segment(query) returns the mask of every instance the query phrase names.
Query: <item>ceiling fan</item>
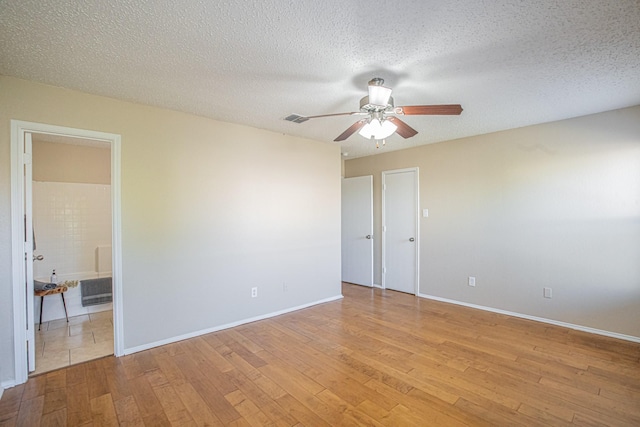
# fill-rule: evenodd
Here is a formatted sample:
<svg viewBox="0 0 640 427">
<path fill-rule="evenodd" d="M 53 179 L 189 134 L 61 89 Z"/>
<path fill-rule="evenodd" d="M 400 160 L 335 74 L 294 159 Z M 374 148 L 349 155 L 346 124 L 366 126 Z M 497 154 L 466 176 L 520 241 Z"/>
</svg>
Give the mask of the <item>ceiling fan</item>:
<svg viewBox="0 0 640 427">
<path fill-rule="evenodd" d="M 406 139 L 415 136 L 418 132 L 396 116 L 401 115 L 460 115 L 463 110 L 460 104 L 401 106 L 395 107 L 393 98 L 391 96 L 392 89 L 383 86 L 384 79 L 376 77 L 368 82 L 368 96 L 363 97 L 360 101 L 360 111 L 309 116 L 301 116 L 293 113 L 284 119 L 296 123 L 302 123 L 310 119 L 339 116 L 352 115 L 367 116 L 351 125 L 333 141 L 344 141 L 356 132 L 368 139 L 376 140 L 377 148 L 381 139 L 385 144 L 385 139 L 395 133 Z"/>
</svg>

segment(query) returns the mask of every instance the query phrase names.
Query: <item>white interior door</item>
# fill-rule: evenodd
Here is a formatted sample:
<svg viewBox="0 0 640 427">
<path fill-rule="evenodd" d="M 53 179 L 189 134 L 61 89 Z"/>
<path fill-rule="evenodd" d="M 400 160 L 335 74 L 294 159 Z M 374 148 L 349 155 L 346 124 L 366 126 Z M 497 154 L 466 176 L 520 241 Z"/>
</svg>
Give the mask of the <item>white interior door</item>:
<svg viewBox="0 0 640 427">
<path fill-rule="evenodd" d="M 418 208 L 419 204 L 418 181 L 418 168 L 388 171 L 382 173 L 383 187 L 383 218 L 382 281 L 383 287 L 416 295 L 418 287 L 419 232 L 418 225 Z"/>
<path fill-rule="evenodd" d="M 24 214 L 25 220 L 24 239 L 25 243 L 24 247 L 25 257 L 25 282 L 26 320 L 28 367 L 29 372 L 35 371 L 35 343 L 34 320 L 34 298 L 33 265 L 34 239 L 32 207 L 32 133 L 25 133 L 23 158 L 24 160 L 24 170 L 23 174 L 24 182 Z"/>
<path fill-rule="evenodd" d="M 342 182 L 342 281 L 367 286 L 373 286 L 373 176 L 363 176 L 362 177 L 344 178 Z"/>
</svg>

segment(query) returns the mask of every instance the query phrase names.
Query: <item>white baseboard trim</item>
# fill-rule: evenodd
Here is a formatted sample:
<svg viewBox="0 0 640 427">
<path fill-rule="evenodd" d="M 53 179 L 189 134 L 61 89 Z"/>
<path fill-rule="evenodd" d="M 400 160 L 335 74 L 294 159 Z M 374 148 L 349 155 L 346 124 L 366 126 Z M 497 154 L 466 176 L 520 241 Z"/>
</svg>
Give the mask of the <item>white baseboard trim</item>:
<svg viewBox="0 0 640 427">
<path fill-rule="evenodd" d="M 511 316 L 525 319 L 554 325 L 580 331 L 609 337 L 637 343 L 640 343 L 640 337 L 637 337 L 598 329 L 564 322 L 514 312 L 478 305 L 425 294 L 420 293 L 416 296 L 423 298 L 482 310 Z"/>
<path fill-rule="evenodd" d="M 135 353 L 164 345 L 180 341 L 210 333 L 239 326 L 245 324 L 270 318 L 296 311 L 320 304 L 335 301 L 343 298 L 342 294 L 294 307 L 242 320 L 202 330 L 150 343 L 130 348 L 125 348 L 124 353 L 126 355 Z"/>
</svg>

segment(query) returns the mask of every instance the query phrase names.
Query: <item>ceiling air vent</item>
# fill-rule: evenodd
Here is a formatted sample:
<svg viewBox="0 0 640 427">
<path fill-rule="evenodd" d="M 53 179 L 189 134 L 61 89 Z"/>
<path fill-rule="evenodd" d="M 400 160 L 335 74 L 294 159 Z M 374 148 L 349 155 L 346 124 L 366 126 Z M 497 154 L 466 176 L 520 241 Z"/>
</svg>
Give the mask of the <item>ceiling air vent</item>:
<svg viewBox="0 0 640 427">
<path fill-rule="evenodd" d="M 310 120 L 306 117 L 295 114 L 292 114 L 284 118 L 284 120 L 289 121 L 296 123 L 300 123 Z"/>
</svg>

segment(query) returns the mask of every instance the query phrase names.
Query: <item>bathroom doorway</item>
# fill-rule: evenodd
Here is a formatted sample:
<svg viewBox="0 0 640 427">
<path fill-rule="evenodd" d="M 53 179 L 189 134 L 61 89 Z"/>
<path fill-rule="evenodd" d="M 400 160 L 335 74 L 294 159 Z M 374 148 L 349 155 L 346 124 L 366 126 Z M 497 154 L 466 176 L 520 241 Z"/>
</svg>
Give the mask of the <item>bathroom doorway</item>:
<svg viewBox="0 0 640 427">
<path fill-rule="evenodd" d="M 57 368 L 50 359 L 39 358 L 40 370 L 36 363 L 36 354 L 46 355 L 47 339 L 36 342 L 35 334 L 58 330 L 47 335 L 61 334 L 67 343 L 51 341 L 48 349 L 67 351 L 69 365 L 109 354 L 124 355 L 121 272 L 120 161 L 120 135 L 30 122 L 11 120 L 11 149 L 12 263 L 14 323 L 14 354 L 15 384 L 25 383 L 30 372 L 40 372 Z M 96 183 L 76 182 L 72 177 L 83 171 L 87 172 L 88 161 L 68 163 L 80 155 L 58 152 L 62 147 L 68 151 L 72 146 L 107 149 L 109 184 L 97 184 L 102 187 L 88 191 L 77 186 Z M 98 231 L 98 240 L 92 239 L 82 227 L 91 228 L 81 220 L 90 214 L 88 204 L 90 198 L 104 201 L 106 213 L 102 217 L 107 219 L 110 237 Z M 59 291 L 40 297 L 33 285 L 49 284 L 54 267 Z M 103 284 L 107 278 L 112 285 L 99 287 L 102 291 L 83 295 L 83 282 L 94 279 Z M 99 355 L 96 349 L 72 352 L 72 348 L 80 348 L 77 342 L 86 341 L 93 344 L 101 343 L 102 350 Z M 34 225 L 34 196 L 44 199 L 45 210 L 53 211 L 52 215 L 37 212 Z M 41 172 L 58 178 L 42 180 Z M 55 200 L 67 199 L 58 209 Z M 57 186 L 53 200 L 49 190 Z M 40 325 L 40 301 L 44 303 Z M 35 157 L 32 149 L 34 139 L 36 143 Z M 60 222 L 51 228 L 49 222 Z M 90 193 L 104 192 L 102 196 Z M 103 292 L 108 286 L 112 292 Z"/>
<path fill-rule="evenodd" d="M 113 354 L 114 346 L 112 290 L 111 149 L 109 142 L 48 134 L 32 133 L 32 218 L 34 243 L 33 248 L 34 307 L 35 369 L 30 375 L 37 374 Z M 42 287 L 52 287 L 53 281 L 59 286 L 51 293 Z"/>
</svg>

